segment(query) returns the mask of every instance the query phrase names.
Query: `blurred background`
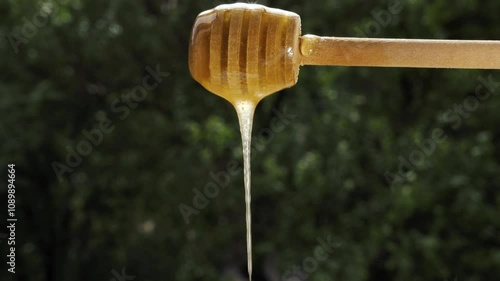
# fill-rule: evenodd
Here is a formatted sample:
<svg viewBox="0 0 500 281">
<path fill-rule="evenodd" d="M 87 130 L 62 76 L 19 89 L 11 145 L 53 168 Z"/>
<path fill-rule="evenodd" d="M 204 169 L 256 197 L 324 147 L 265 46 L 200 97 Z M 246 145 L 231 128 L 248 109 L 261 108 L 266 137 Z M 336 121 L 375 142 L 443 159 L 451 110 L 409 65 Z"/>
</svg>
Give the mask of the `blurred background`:
<svg viewBox="0 0 500 281">
<path fill-rule="evenodd" d="M 2 220 L 0 247 L 2 266 L 0 280 L 54 281 L 163 280 L 195 281 L 200 280 L 246 281 L 246 259 L 244 198 L 240 136 L 235 112 L 228 102 L 206 91 L 189 76 L 187 56 L 191 28 L 197 14 L 227 1 L 130 0 L 4 0 L 0 2 L 0 149 Z M 302 67 L 298 85 L 264 99 L 257 109 L 254 126 L 252 170 L 253 191 L 254 281 L 338 280 L 359 281 L 390 280 L 500 280 L 500 128 L 500 71 L 321 67 Z M 279 0 L 258 3 L 301 14 L 303 34 L 367 37 L 454 39 L 500 39 L 500 2 L 491 0 L 429 1 L 363 1 L 359 0 L 311 1 Z M 8 162 L 16 164 L 16 275 L 7 272 L 6 208 Z M 328 258 L 319 261 L 316 254 L 327 242 Z"/>
</svg>

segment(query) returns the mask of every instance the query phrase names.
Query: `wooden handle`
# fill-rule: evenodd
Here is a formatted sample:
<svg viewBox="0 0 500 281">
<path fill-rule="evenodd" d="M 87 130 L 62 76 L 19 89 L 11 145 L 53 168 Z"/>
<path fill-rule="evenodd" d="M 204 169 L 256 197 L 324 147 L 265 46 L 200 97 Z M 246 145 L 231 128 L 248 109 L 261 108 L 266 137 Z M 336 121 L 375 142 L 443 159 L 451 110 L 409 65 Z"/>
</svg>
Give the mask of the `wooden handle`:
<svg viewBox="0 0 500 281">
<path fill-rule="evenodd" d="M 444 40 L 382 39 L 354 38 L 328 37 L 321 37 L 313 35 L 303 35 L 300 40 L 300 49 L 302 54 L 301 65 L 321 65 L 354 66 L 395 67 L 438 68 L 481 69 L 500 69 L 500 41 Z"/>
</svg>

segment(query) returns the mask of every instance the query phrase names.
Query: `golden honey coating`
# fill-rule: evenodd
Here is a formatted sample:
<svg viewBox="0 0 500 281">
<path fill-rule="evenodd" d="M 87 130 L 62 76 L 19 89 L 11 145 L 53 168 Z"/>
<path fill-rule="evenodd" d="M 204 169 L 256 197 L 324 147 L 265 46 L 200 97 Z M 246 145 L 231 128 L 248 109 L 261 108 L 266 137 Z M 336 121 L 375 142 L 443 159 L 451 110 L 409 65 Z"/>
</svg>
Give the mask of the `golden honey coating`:
<svg viewBox="0 0 500 281">
<path fill-rule="evenodd" d="M 299 69 L 299 52 L 300 18 L 297 14 L 254 4 L 235 3 L 237 4 L 222 5 L 200 14 L 196 19 L 192 32 L 189 53 L 189 66 L 192 77 L 211 92 L 220 96 L 233 103 L 240 101 L 250 100 L 257 103 L 264 97 L 278 91 L 296 85 Z"/>
</svg>

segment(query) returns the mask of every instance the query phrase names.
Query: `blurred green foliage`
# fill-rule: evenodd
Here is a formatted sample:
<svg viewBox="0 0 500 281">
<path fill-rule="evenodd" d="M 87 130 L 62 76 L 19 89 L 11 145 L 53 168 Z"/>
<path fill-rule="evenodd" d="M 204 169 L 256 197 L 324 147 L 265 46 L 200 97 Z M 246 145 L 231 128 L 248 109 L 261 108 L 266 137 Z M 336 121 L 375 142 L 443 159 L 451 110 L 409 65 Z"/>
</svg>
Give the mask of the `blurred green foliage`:
<svg viewBox="0 0 500 281">
<path fill-rule="evenodd" d="M 192 205 L 193 188 L 200 190 L 212 180 L 210 173 L 224 171 L 232 159 L 241 164 L 241 146 L 235 112 L 227 102 L 209 93 L 191 79 L 187 66 L 187 53 L 191 27 L 197 13 L 223 3 L 219 1 L 135 0 L 61 0 L 57 1 L 5 0 L 0 2 L 0 93 L 0 163 L 5 176 L 7 163 L 17 164 L 17 280 L 48 281 L 112 280 L 114 268 L 143 281 L 239 280 L 230 274 L 246 274 L 243 175 L 232 176 L 229 185 L 186 225 L 178 205 Z M 479 75 L 500 81 L 499 71 L 317 67 L 303 67 L 297 86 L 265 99 L 257 109 L 254 126 L 253 197 L 255 280 L 279 280 L 284 272 L 313 254 L 318 238 L 330 236 L 342 245 L 308 277 L 312 281 L 333 280 L 365 281 L 372 280 L 500 280 L 500 129 L 500 96 L 491 95 L 456 130 L 443 114 L 475 93 Z M 500 39 L 500 2 L 491 0 L 429 1 L 400 1 L 403 8 L 375 37 L 470 39 Z M 292 1 L 278 0 L 259 3 L 300 13 L 303 33 L 356 37 L 356 28 L 363 30 L 374 18 L 372 13 L 388 9 L 387 1 Z M 104 117 L 112 120 L 114 128 L 73 171 L 59 180 L 51 165 L 55 161 L 65 164 L 68 146 L 75 147 L 85 138 L 82 132 L 94 129 Z M 407 158 L 437 127 L 445 131 L 447 140 L 435 148 L 404 182 L 388 187 L 384 174 L 397 171 L 400 156 Z M 157 67 L 169 74 L 123 121 L 111 105 L 142 83 L 146 66 Z M 11 44 L 12 32 L 23 34 L 22 27 L 41 11 L 49 13 L 48 20 L 15 50 Z M 272 138 L 258 137 L 259 130 L 269 127 L 276 108 L 297 116 Z M 8 246 L 3 239 L 0 248 L 4 261 Z M 12 280 L 9 272 L 1 270 L 0 280 Z M 1 198 L 6 198 L 6 183 L 1 189 Z"/>
</svg>

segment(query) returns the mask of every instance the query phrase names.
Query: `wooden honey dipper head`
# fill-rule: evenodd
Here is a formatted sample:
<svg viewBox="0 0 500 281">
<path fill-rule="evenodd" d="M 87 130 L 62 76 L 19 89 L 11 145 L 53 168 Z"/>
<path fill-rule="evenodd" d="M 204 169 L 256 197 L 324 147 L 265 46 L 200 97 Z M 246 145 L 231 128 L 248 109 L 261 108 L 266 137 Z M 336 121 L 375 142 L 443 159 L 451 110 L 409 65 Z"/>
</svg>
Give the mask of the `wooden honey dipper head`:
<svg viewBox="0 0 500 281">
<path fill-rule="evenodd" d="M 264 97 L 278 91 L 296 84 L 299 71 L 299 56 L 300 18 L 297 14 L 256 4 L 235 3 L 219 6 L 213 9 L 200 13 L 196 19 L 192 32 L 189 51 L 189 67 L 192 77 L 211 92 L 224 98 L 232 103 L 251 100 L 256 104 Z"/>
</svg>

